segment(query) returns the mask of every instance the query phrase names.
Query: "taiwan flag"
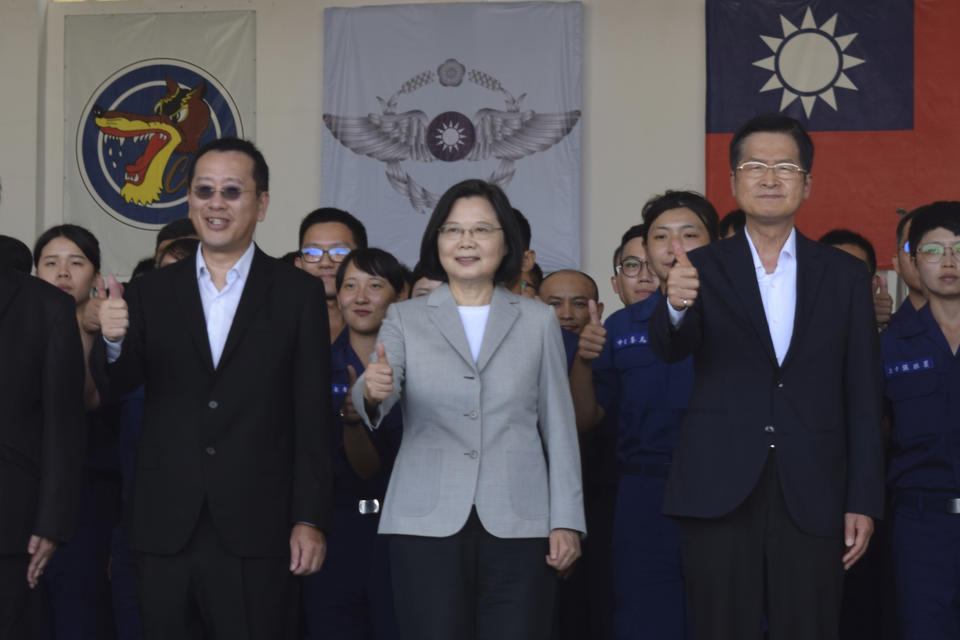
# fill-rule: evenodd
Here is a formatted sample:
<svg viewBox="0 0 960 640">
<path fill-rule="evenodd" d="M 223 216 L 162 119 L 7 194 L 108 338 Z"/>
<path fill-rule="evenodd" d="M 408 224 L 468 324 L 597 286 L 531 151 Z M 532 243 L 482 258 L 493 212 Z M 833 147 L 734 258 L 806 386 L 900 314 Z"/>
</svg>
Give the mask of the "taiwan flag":
<svg viewBox="0 0 960 640">
<path fill-rule="evenodd" d="M 813 239 L 834 228 L 847 228 L 865 235 L 874 244 L 881 268 L 888 268 L 895 249 L 895 229 L 901 212 L 938 199 L 960 200 L 960 2 L 954 0 L 707 0 L 707 105 L 706 168 L 707 196 L 722 214 L 737 207 L 730 190 L 729 143 L 735 130 L 752 116 L 780 111 L 799 120 L 812 135 L 816 147 L 811 196 L 797 214 L 797 229 Z"/>
</svg>

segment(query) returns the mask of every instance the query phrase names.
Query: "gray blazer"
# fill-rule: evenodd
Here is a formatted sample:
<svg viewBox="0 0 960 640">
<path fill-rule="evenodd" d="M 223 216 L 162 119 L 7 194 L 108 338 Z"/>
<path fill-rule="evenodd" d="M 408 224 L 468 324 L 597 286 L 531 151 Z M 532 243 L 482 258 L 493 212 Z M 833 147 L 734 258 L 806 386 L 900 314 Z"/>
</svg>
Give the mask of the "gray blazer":
<svg viewBox="0 0 960 640">
<path fill-rule="evenodd" d="M 578 444 L 561 334 L 554 311 L 545 304 L 512 294 L 500 286 L 495 289 L 478 359 L 474 363 L 455 300 L 446 284 L 429 295 L 391 305 L 379 333 L 394 375 L 394 392 L 378 408 L 375 416 L 366 416 L 363 399 L 363 375 L 353 389 L 353 403 L 369 426 L 375 429 L 397 401 L 402 401 L 403 436 L 384 501 L 379 532 L 440 537 L 454 534 L 463 527 L 474 504 L 485 529 L 499 538 L 545 537 L 556 527 L 586 532 Z"/>
</svg>

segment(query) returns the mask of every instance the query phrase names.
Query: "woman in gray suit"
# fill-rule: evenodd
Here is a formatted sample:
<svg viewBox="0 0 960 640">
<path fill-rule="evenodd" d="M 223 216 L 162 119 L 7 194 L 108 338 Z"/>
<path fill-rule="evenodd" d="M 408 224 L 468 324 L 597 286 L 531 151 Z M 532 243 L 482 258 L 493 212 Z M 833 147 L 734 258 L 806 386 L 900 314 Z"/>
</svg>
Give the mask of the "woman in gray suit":
<svg viewBox="0 0 960 640">
<path fill-rule="evenodd" d="M 367 424 L 374 429 L 395 403 L 402 402 L 404 433 L 384 503 L 378 532 L 392 535 L 390 548 L 396 610 L 403 637 L 413 640 L 506 639 L 529 640 L 549 637 L 556 572 L 568 569 L 580 554 L 579 537 L 585 530 L 577 439 L 560 328 L 550 306 L 508 292 L 500 283 L 513 281 L 519 272 L 522 252 L 519 229 L 506 195 L 497 187 L 477 179 L 453 185 L 440 199 L 424 233 L 420 261 L 426 276 L 445 282 L 431 294 L 391 306 L 379 333 L 376 354 L 352 391 L 353 400 Z"/>
</svg>

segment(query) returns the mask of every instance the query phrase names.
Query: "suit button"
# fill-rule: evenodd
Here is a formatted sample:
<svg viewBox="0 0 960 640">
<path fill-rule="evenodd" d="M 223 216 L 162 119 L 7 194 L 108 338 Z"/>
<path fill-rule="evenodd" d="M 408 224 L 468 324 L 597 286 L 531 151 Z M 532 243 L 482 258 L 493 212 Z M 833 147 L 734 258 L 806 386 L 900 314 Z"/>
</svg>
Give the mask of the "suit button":
<svg viewBox="0 0 960 640">
<path fill-rule="evenodd" d="M 479 455 L 477 451 L 475 450 L 471 450 L 467 455 L 472 459 L 476 459 Z"/>
<path fill-rule="evenodd" d="M 476 419 L 478 416 L 479 415 L 477 411 L 475 410 L 473 410 L 469 412 L 468 416 L 472 419 Z"/>
<path fill-rule="evenodd" d="M 214 400 L 212 400 L 208 402 L 208 406 L 210 409 L 214 409 L 218 408 L 218 402 Z"/>
<path fill-rule="evenodd" d="M 784 384 L 782 380 L 778 380 L 777 383 L 777 387 L 779 388 L 783 388 L 784 386 Z"/>
<path fill-rule="evenodd" d="M 204 450 L 208 455 L 212 456 L 216 454 L 216 451 L 214 447 L 208 447 Z"/>
<path fill-rule="evenodd" d="M 775 433 L 775 427 L 771 425 L 768 425 L 764 427 L 764 431 L 767 433 Z"/>
</svg>

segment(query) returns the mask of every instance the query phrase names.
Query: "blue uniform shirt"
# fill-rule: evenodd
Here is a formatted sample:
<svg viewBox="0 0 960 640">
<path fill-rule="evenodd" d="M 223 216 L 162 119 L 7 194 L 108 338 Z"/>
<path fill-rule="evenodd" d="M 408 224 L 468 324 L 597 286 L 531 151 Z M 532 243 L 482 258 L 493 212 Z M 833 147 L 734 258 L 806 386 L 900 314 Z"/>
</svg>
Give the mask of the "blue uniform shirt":
<svg viewBox="0 0 960 640">
<path fill-rule="evenodd" d="M 649 346 L 647 330 L 650 318 L 662 295 L 656 292 L 647 299 L 629 306 L 611 315 L 605 323 L 607 339 L 601 354 L 594 362 L 594 383 L 597 400 L 609 416 L 613 410 L 619 413 L 617 455 L 622 462 L 670 462 L 678 438 L 685 410 L 689 403 L 693 386 L 693 356 L 673 364 L 664 363 L 655 356 Z"/>
<path fill-rule="evenodd" d="M 918 316 L 918 312 L 914 307 L 909 298 L 903 301 L 903 302 L 897 310 L 891 317 L 888 327 L 898 324 L 905 321 L 911 322 L 915 321 Z"/>
<path fill-rule="evenodd" d="M 561 332 L 566 356 L 568 375 L 570 371 L 579 345 L 579 335 L 571 331 L 561 328 Z"/>
<path fill-rule="evenodd" d="M 892 415 L 891 442 L 891 460 L 888 480 L 891 487 L 900 490 L 924 490 L 960 493 L 960 360 L 953 354 L 928 305 L 916 312 L 916 317 L 892 325 L 880 335 L 884 372 L 884 394 Z"/>
<path fill-rule="evenodd" d="M 380 470 L 370 478 L 362 479 L 353 470 L 346 456 L 343 441 L 344 426 L 337 414 L 343 406 L 349 386 L 348 364 L 353 366 L 359 377 L 365 368 L 349 343 L 349 330 L 345 328 L 331 345 L 332 408 L 335 414 L 331 430 L 333 458 L 335 501 L 339 503 L 348 502 L 353 503 L 363 499 L 383 499 L 395 457 L 399 448 L 402 432 L 402 423 L 400 405 L 396 405 L 385 418 L 377 430 L 367 432 L 380 458 Z M 362 424 L 351 428 L 366 429 Z"/>
</svg>

